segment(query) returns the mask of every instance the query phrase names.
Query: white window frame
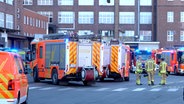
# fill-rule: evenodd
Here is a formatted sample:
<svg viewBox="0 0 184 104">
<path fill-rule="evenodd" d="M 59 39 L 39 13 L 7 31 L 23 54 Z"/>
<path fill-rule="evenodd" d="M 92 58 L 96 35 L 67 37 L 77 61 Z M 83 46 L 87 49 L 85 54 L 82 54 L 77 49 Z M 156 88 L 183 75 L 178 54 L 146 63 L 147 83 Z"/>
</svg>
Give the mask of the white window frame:
<svg viewBox="0 0 184 104">
<path fill-rule="evenodd" d="M 53 5 L 53 0 L 37 0 L 37 5 Z"/>
<path fill-rule="evenodd" d="M 140 40 L 143 41 L 151 41 L 152 39 L 152 31 L 150 30 L 141 30 L 140 33 Z M 150 39 L 148 40 L 145 39 L 146 35 L 148 37 L 150 37 Z"/>
<path fill-rule="evenodd" d="M 5 14 L 2 12 L 0 12 L 0 27 L 4 27 L 5 23 L 4 25 L 5 18 Z"/>
<path fill-rule="evenodd" d="M 152 24 L 152 12 L 140 12 L 140 24 Z"/>
<path fill-rule="evenodd" d="M 39 11 L 36 13 L 38 13 L 42 15 L 47 16 L 49 18 L 49 22 L 52 23 L 53 21 L 53 12 L 51 11 Z"/>
<path fill-rule="evenodd" d="M 119 24 L 135 24 L 135 12 L 120 12 L 119 15 Z"/>
<path fill-rule="evenodd" d="M 152 6 L 152 0 L 140 0 L 140 6 Z"/>
<path fill-rule="evenodd" d="M 74 5 L 74 0 L 58 0 L 58 5 L 65 5 L 70 6 Z"/>
<path fill-rule="evenodd" d="M 79 11 L 81 12 L 78 12 L 78 23 L 81 24 L 94 24 L 94 12 L 90 11 L 86 12 Z"/>
<path fill-rule="evenodd" d="M 122 6 L 135 6 L 135 0 L 119 0 L 119 5 Z"/>
<path fill-rule="evenodd" d="M 94 6 L 94 0 L 87 0 L 87 3 L 86 0 L 78 0 L 78 5 L 81 6 Z"/>
<path fill-rule="evenodd" d="M 167 33 L 167 41 L 174 41 L 174 31 L 172 30 L 168 30 Z"/>
<path fill-rule="evenodd" d="M 174 22 L 174 12 L 172 11 L 168 11 L 167 14 L 167 22 Z"/>
<path fill-rule="evenodd" d="M 58 12 L 58 23 L 63 24 L 73 24 L 74 22 L 74 14 L 75 16 L 74 12 L 70 11 L 62 11 Z"/>
<path fill-rule="evenodd" d="M 180 32 L 180 41 L 184 41 L 184 30 L 183 30 L 181 31 Z"/>
<path fill-rule="evenodd" d="M 9 14 L 6 14 L 6 28 L 13 29 L 13 25 L 14 21 L 13 19 L 13 15 Z"/>
<path fill-rule="evenodd" d="M 134 37 L 135 33 L 135 31 L 133 30 L 125 30 L 125 32 L 120 34 L 121 36 L 126 37 Z"/>
<path fill-rule="evenodd" d="M 180 22 L 184 22 L 184 12 L 180 12 Z"/>
<path fill-rule="evenodd" d="M 110 0 L 112 1 L 109 3 L 107 3 L 107 0 L 99 0 L 99 6 L 114 6 L 114 0 Z"/>
<path fill-rule="evenodd" d="M 114 12 L 99 12 L 99 24 L 114 24 Z"/>
<path fill-rule="evenodd" d="M 33 0 L 24 0 L 23 3 L 23 5 L 33 5 Z"/>
<path fill-rule="evenodd" d="M 6 0 L 6 3 L 12 5 L 13 5 L 13 0 Z"/>
<path fill-rule="evenodd" d="M 90 30 L 78 30 L 78 35 L 90 35 L 94 33 Z"/>
</svg>

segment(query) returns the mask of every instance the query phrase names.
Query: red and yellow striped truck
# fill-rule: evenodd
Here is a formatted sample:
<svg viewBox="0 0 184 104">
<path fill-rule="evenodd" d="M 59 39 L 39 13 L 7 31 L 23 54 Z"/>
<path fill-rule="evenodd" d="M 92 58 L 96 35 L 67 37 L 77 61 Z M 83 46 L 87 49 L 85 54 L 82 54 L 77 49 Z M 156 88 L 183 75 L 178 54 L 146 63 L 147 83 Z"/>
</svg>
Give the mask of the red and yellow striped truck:
<svg viewBox="0 0 184 104">
<path fill-rule="evenodd" d="M 70 81 L 81 81 L 85 84 L 83 85 L 88 85 L 96 81 L 97 74 L 96 73 L 95 67 L 92 66 L 91 58 L 92 56 L 92 47 L 91 43 L 86 43 L 82 41 L 71 41 L 67 38 L 63 39 L 60 39 L 42 40 L 38 42 L 32 42 L 31 45 L 31 52 L 30 67 L 33 71 L 33 78 L 35 82 L 37 82 L 44 79 L 52 79 L 52 83 L 54 84 L 58 84 L 59 82 L 60 81 L 66 84 Z"/>
<path fill-rule="evenodd" d="M 119 43 L 113 43 L 109 44 L 97 42 L 94 42 L 93 45 L 93 64 L 96 68 L 98 71 L 101 82 L 102 81 L 106 78 L 114 78 L 116 80 L 124 80 L 129 81 L 129 76 L 130 62 L 130 47 L 126 45 Z"/>
</svg>

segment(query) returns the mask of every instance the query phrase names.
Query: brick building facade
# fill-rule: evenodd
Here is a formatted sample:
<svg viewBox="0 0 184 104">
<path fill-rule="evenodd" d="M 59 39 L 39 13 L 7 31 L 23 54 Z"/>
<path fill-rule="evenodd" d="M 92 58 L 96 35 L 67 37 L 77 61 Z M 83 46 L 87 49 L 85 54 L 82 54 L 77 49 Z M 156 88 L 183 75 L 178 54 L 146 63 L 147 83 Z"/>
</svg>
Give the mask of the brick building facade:
<svg viewBox="0 0 184 104">
<path fill-rule="evenodd" d="M 47 27 L 48 19 L 46 16 L 40 15 L 30 10 L 23 8 L 23 0 L 0 0 L 0 31 L 1 37 L 2 47 L 21 48 L 28 48 L 28 46 L 31 40 L 32 40 L 35 33 L 39 33 L 46 34 L 47 32 Z M 28 20 L 30 24 L 32 22 L 28 19 L 30 18 L 34 18 L 40 21 L 40 26 L 42 26 L 42 27 L 30 26 L 29 24 L 24 24 L 24 19 L 25 15 L 26 17 L 26 23 L 28 23 L 27 20 Z M 45 21 L 45 27 L 43 28 L 42 24 L 43 22 L 43 25 Z M 29 15 L 29 18 L 27 18 L 28 17 Z M 4 42 L 3 40 L 4 38 Z"/>
</svg>

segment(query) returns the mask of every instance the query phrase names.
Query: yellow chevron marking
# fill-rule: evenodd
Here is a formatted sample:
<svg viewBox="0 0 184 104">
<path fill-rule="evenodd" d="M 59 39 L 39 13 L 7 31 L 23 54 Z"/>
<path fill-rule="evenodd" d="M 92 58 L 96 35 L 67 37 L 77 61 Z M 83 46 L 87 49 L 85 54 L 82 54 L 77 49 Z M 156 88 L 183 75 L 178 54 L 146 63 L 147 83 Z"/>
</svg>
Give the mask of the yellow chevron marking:
<svg viewBox="0 0 184 104">
<path fill-rule="evenodd" d="M 1 64 L 0 67 L 0 72 L 2 70 L 8 59 L 7 57 Z"/>
<path fill-rule="evenodd" d="M 12 79 L 15 77 L 11 74 L 8 74 L 8 76 Z"/>
<path fill-rule="evenodd" d="M 7 92 L 4 92 L 7 94 L 9 98 L 13 98 L 13 96 L 4 86 L 0 86 L 0 89 Z"/>
<path fill-rule="evenodd" d="M 6 85 L 7 85 L 8 81 L 4 76 L 5 75 L 0 74 L 0 80 L 1 78 Z"/>
<path fill-rule="evenodd" d="M 1 94 L 0 94 L 0 98 L 6 98 Z"/>
</svg>

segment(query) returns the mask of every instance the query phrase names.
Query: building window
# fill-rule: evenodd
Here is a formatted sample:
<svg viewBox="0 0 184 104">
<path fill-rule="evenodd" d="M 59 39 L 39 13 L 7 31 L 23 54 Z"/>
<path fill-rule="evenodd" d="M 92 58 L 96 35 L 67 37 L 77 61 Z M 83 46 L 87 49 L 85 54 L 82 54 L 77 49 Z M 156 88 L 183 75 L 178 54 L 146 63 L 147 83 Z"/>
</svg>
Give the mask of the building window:
<svg viewBox="0 0 184 104">
<path fill-rule="evenodd" d="M 99 34 L 104 37 L 114 37 L 114 30 L 99 30 Z"/>
<path fill-rule="evenodd" d="M 184 12 L 180 12 L 180 21 L 183 22 L 184 22 Z"/>
<path fill-rule="evenodd" d="M 6 0 L 6 3 L 12 5 L 13 5 L 13 0 Z"/>
<path fill-rule="evenodd" d="M 114 12 L 99 12 L 99 24 L 114 24 Z"/>
<path fill-rule="evenodd" d="M 140 12 L 140 24 L 152 24 L 152 13 L 150 12 Z"/>
<path fill-rule="evenodd" d="M 27 15 L 27 25 L 29 25 L 29 17 Z"/>
<path fill-rule="evenodd" d="M 140 40 L 143 41 L 151 41 L 152 33 L 151 31 L 140 31 Z"/>
<path fill-rule="evenodd" d="M 167 22 L 174 22 L 174 12 L 167 12 Z"/>
<path fill-rule="evenodd" d="M 79 30 L 78 33 L 78 35 L 88 35 L 95 34 L 90 30 Z"/>
<path fill-rule="evenodd" d="M 140 5 L 143 6 L 152 6 L 152 0 L 140 0 Z"/>
<path fill-rule="evenodd" d="M 33 0 L 24 0 L 23 3 L 23 5 L 33 5 Z"/>
<path fill-rule="evenodd" d="M 24 16 L 24 24 L 26 24 L 26 16 Z"/>
<path fill-rule="evenodd" d="M 53 5 L 53 0 L 37 0 L 37 5 Z"/>
<path fill-rule="evenodd" d="M 32 26 L 35 26 L 35 19 L 34 18 L 32 19 L 33 23 Z"/>
<path fill-rule="evenodd" d="M 67 12 L 61 11 L 63 12 L 58 12 L 58 23 L 71 24 L 75 23 L 74 22 L 74 12 Z"/>
<path fill-rule="evenodd" d="M 133 12 L 120 12 L 119 19 L 119 23 L 122 24 L 134 24 L 135 22 L 135 13 Z"/>
<path fill-rule="evenodd" d="M 107 0 L 99 0 L 99 5 L 102 6 L 114 6 L 114 0 L 110 0 L 112 1 L 109 3 L 107 3 Z"/>
<path fill-rule="evenodd" d="M 134 37 L 135 33 L 135 31 L 131 30 L 126 30 L 124 33 L 120 32 L 120 37 L 124 37 L 122 36 L 127 37 Z"/>
<path fill-rule="evenodd" d="M 88 6 L 90 5 L 93 6 L 94 4 L 94 0 L 87 0 L 87 3 L 86 0 L 78 0 L 78 5 L 81 5 L 86 6 L 84 5 Z"/>
<path fill-rule="evenodd" d="M 94 12 L 79 12 L 78 16 L 79 14 L 78 18 L 79 17 L 78 19 L 78 23 L 81 24 L 94 24 Z"/>
<path fill-rule="evenodd" d="M 36 27 L 38 27 L 38 19 L 36 19 Z"/>
<path fill-rule="evenodd" d="M 32 18 L 30 16 L 30 26 L 32 26 Z"/>
<path fill-rule="evenodd" d="M 135 4 L 135 0 L 119 0 L 120 4 L 120 5 L 127 6 L 134 6 Z"/>
<path fill-rule="evenodd" d="M 173 41 L 174 39 L 174 31 L 169 30 L 168 32 L 167 30 L 167 41 Z"/>
<path fill-rule="evenodd" d="M 4 0 L 0 0 L 0 2 L 4 2 Z"/>
<path fill-rule="evenodd" d="M 184 41 L 184 31 L 181 31 L 180 34 L 180 41 Z"/>
<path fill-rule="evenodd" d="M 0 12 L 0 27 L 4 27 L 4 19 L 5 21 L 4 17 L 4 13 Z"/>
<path fill-rule="evenodd" d="M 74 4 L 74 0 L 58 0 L 58 5 L 73 5 Z"/>
<path fill-rule="evenodd" d="M 49 11 L 38 11 L 39 14 L 46 16 L 49 18 L 49 22 L 52 23 L 53 21 L 53 12 Z"/>
<path fill-rule="evenodd" d="M 7 14 L 6 15 L 6 28 L 13 29 L 13 15 Z"/>
</svg>

